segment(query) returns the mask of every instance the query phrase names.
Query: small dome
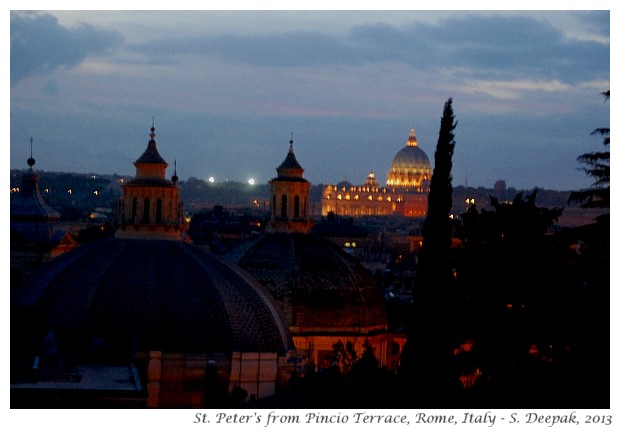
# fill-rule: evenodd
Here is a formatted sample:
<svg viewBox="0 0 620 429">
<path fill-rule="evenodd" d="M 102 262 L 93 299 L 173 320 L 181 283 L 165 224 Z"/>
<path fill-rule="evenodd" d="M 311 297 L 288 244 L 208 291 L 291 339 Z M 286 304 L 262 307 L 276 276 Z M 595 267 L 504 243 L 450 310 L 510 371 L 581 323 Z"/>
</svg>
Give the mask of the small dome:
<svg viewBox="0 0 620 429">
<path fill-rule="evenodd" d="M 345 178 L 343 178 L 345 179 L 337 183 L 336 187 L 340 190 L 344 188 L 346 189 L 344 190 L 348 190 L 355 185 L 352 184 L 352 183 Z"/>
<path fill-rule="evenodd" d="M 387 186 L 398 187 L 405 187 L 417 190 L 424 191 L 423 186 L 424 182 L 429 180 L 432 174 L 431 165 L 428 157 L 424 151 L 419 148 L 414 128 L 412 129 L 406 146 L 399 151 L 394 158 L 387 176 Z"/>
<path fill-rule="evenodd" d="M 364 183 L 365 188 L 366 187 L 373 188 L 377 188 L 379 187 L 379 183 L 375 176 L 374 172 L 372 170 L 367 177 Z"/>
<path fill-rule="evenodd" d="M 42 244 L 44 245 L 56 243 L 57 234 L 59 230 L 58 225 L 61 216 L 57 211 L 47 205 L 40 192 L 39 185 L 40 176 L 31 169 L 23 174 L 21 188 L 20 192 L 13 196 L 10 206 L 10 226 L 12 238 L 18 238 L 32 244 Z"/>
<path fill-rule="evenodd" d="M 290 334 L 277 304 L 255 280 L 187 243 L 155 240 L 128 240 L 109 238 L 85 245 L 53 260 L 29 277 L 11 296 L 12 327 L 19 329 L 19 336 L 41 339 L 51 331 L 71 348 L 82 347 L 95 341 L 103 342 L 112 354 L 127 353 L 132 347 L 138 351 L 200 352 L 275 352 L 282 354 L 292 348 Z"/>
</svg>

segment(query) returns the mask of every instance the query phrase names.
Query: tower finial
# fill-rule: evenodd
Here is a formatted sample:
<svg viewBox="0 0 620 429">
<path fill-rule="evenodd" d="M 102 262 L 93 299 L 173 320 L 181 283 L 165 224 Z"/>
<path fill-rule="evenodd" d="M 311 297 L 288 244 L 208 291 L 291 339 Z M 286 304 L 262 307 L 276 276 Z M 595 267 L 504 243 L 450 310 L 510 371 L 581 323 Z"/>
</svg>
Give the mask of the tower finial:
<svg viewBox="0 0 620 429">
<path fill-rule="evenodd" d="M 178 181 L 177 171 L 176 164 L 176 158 L 174 161 L 174 173 L 171 179 L 174 184 L 175 182 L 175 185 Z"/>
<path fill-rule="evenodd" d="M 291 138 L 289 142 L 290 146 L 289 148 L 289 152 L 293 152 L 293 142 L 294 144 L 293 136 L 293 132 L 291 132 Z"/>
<path fill-rule="evenodd" d="M 30 141 L 30 156 L 27 161 L 27 163 L 29 166 L 32 171 L 32 168 L 35 163 L 35 161 L 33 157 L 33 139 L 31 136 Z"/>
</svg>

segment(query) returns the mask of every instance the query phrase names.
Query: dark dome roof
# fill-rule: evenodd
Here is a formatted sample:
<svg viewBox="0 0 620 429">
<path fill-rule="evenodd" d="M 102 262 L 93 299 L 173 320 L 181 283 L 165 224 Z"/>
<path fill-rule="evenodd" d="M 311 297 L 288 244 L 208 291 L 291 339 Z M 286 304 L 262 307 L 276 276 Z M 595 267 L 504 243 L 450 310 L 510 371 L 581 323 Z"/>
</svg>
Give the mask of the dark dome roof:
<svg viewBox="0 0 620 429">
<path fill-rule="evenodd" d="M 352 183 L 345 178 L 345 179 L 337 183 L 337 188 L 340 189 L 344 188 L 347 190 L 354 186 Z"/>
<path fill-rule="evenodd" d="M 262 235 L 239 259 L 239 265 L 248 271 L 276 297 L 283 307 L 287 320 L 293 329 L 301 329 L 311 331 L 353 328 L 383 329 L 388 326 L 382 297 L 372 277 L 356 260 L 332 243 L 314 234 L 297 234 L 273 233 Z"/>
<path fill-rule="evenodd" d="M 258 351 L 283 353 L 291 348 L 290 334 L 278 305 L 258 283 L 239 269 L 234 269 L 196 247 L 183 242 L 152 240 L 126 240 L 111 238 L 86 245 L 53 260 L 27 279 L 11 296 L 12 328 L 22 330 L 22 324 L 33 326 L 38 338 L 50 331 L 81 340 L 101 338 L 108 344 L 126 349 L 132 340 L 137 351 L 206 352 Z"/>
<path fill-rule="evenodd" d="M 32 171 L 28 171 L 23 174 L 22 179 L 22 187 L 20 191 L 11 202 L 10 207 L 10 225 L 12 237 L 20 239 L 33 244 L 55 244 L 59 239 L 58 233 L 60 229 L 57 225 L 61 215 L 47 204 L 41 196 L 38 183 L 40 179 L 39 175 Z"/>
<path fill-rule="evenodd" d="M 156 146 L 154 129 L 156 128 L 152 127 L 150 137 L 146 151 L 134 162 L 137 164 L 142 163 L 159 164 L 163 164 L 167 165 L 167 163 L 159 153 Z"/>
</svg>

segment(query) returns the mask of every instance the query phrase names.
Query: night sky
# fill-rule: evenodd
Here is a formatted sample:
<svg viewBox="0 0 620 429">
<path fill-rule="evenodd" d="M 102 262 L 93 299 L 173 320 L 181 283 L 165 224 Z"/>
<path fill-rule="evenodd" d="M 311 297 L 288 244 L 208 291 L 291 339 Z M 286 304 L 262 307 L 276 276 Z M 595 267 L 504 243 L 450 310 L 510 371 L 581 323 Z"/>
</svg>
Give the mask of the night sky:
<svg viewBox="0 0 620 429">
<path fill-rule="evenodd" d="M 383 186 L 394 155 L 405 145 L 411 128 L 415 128 L 420 146 L 432 161 L 444 102 L 452 96 L 457 125 L 453 173 L 454 184 L 490 187 L 501 178 L 509 187 L 569 190 L 588 187 L 592 183 L 576 160 L 581 153 L 603 149 L 602 138 L 589 135 L 594 128 L 610 126 L 610 105 L 600 93 L 610 88 L 610 11 L 438 11 L 84 11 L 10 12 L 10 168 L 26 168 L 32 136 L 38 170 L 134 175 L 133 163 L 145 149 L 154 116 L 159 151 L 171 166 L 176 159 L 178 177 L 223 180 L 267 182 L 285 157 L 292 132 L 297 157 L 311 183 L 335 183 L 345 178 L 360 185 L 372 169 Z"/>
</svg>

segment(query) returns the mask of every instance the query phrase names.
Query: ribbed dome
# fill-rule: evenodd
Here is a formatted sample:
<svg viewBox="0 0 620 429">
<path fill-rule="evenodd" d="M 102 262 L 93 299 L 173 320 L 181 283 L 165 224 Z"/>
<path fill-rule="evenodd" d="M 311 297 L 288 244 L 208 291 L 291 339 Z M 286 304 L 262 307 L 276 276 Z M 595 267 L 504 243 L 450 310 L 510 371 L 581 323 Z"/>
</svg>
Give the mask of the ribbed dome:
<svg viewBox="0 0 620 429">
<path fill-rule="evenodd" d="M 388 326 L 382 297 L 372 277 L 358 262 L 332 243 L 318 236 L 311 234 L 297 234 L 275 233 L 264 235 L 247 250 L 239 259 L 239 265 L 249 272 L 275 296 L 282 306 L 288 322 L 293 332 L 311 332 L 337 329 L 343 331 L 350 329 L 367 330 L 384 329 Z"/>
<path fill-rule="evenodd" d="M 430 180 L 432 174 L 430 161 L 425 152 L 418 147 L 417 139 L 414 128 L 412 129 L 406 146 L 399 151 L 394 158 L 387 176 L 387 186 L 396 187 L 405 187 L 420 191 L 425 191 L 424 184 Z"/>
<path fill-rule="evenodd" d="M 290 334 L 278 305 L 254 279 L 187 243 L 155 240 L 127 240 L 110 238 L 86 245 L 53 260 L 29 278 L 11 296 L 11 324 L 14 336 L 41 339 L 52 330 L 68 346 L 86 348 L 94 341 L 102 342 L 114 353 L 128 354 L 132 347 L 138 351 L 203 352 L 274 352 L 283 353 L 291 348 Z"/>
</svg>

